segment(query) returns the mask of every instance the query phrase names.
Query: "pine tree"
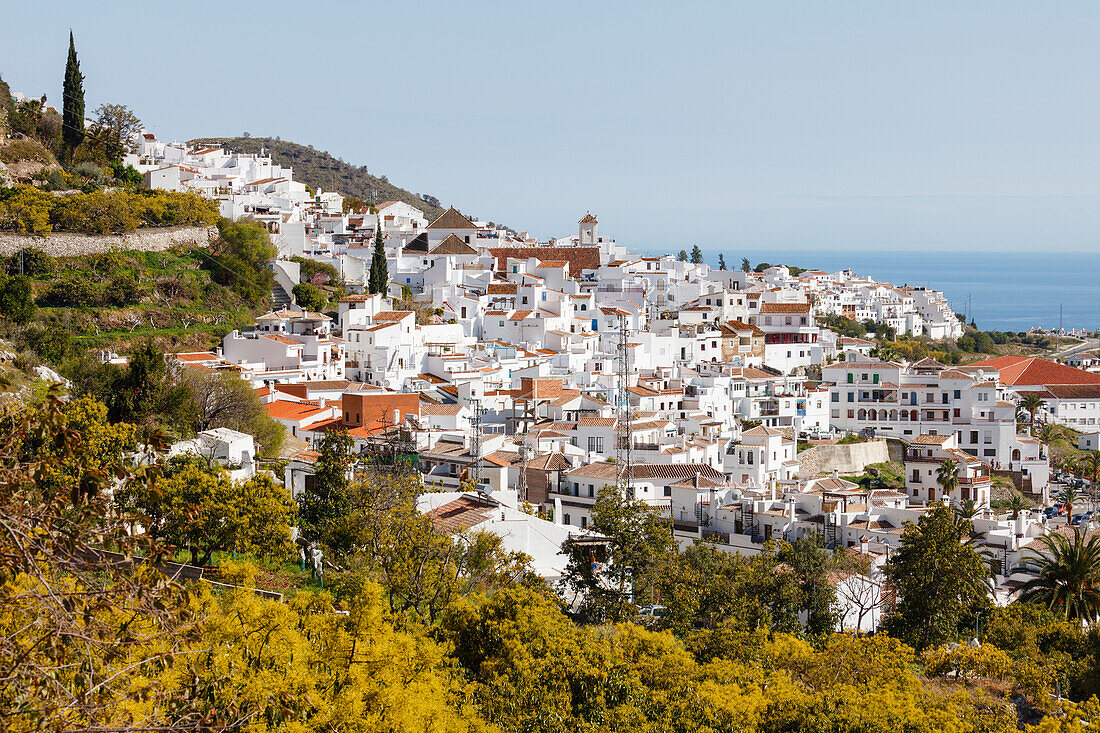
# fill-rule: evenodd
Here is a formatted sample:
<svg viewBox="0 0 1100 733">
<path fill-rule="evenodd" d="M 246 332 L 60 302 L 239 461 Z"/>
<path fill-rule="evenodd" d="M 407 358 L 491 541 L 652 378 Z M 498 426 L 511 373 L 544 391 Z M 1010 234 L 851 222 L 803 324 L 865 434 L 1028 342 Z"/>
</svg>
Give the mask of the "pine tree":
<svg viewBox="0 0 1100 733">
<path fill-rule="evenodd" d="M 750 272 L 752 269 L 749 259 L 746 257 L 742 259 L 742 264 L 741 268 L 743 272 Z"/>
<path fill-rule="evenodd" d="M 703 254 L 699 246 L 695 245 L 692 250 L 691 255 L 691 262 L 694 264 L 702 264 L 703 260 Z"/>
<path fill-rule="evenodd" d="M 728 268 L 727 267 L 724 257 L 724 254 L 720 253 L 718 259 L 718 264 L 719 270 L 724 271 Z"/>
<path fill-rule="evenodd" d="M 370 293 L 386 294 L 388 283 L 388 268 L 380 224 L 376 229 L 375 242 L 369 275 L 368 288 Z"/>
<path fill-rule="evenodd" d="M 686 250 L 680 250 L 677 256 L 677 260 L 681 262 L 688 262 L 688 256 Z"/>
<path fill-rule="evenodd" d="M 70 161 L 72 160 L 75 150 L 85 138 L 84 118 L 85 112 L 84 92 L 82 83 L 84 78 L 80 72 L 72 31 L 70 31 L 70 43 L 63 87 L 63 115 L 62 136 Z"/>
</svg>

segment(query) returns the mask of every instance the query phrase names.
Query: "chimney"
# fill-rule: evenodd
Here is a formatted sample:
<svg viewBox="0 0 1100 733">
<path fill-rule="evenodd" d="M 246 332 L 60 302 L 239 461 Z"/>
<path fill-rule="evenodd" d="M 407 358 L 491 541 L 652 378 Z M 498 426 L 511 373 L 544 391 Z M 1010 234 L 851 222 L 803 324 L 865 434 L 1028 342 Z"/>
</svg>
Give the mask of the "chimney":
<svg viewBox="0 0 1100 733">
<path fill-rule="evenodd" d="M 839 479 L 839 470 L 835 467 L 832 472 L 832 478 L 835 479 Z"/>
<path fill-rule="evenodd" d="M 562 515 L 562 502 L 560 498 L 556 497 L 554 500 L 554 515 L 553 519 L 555 524 L 559 526 L 563 526 Z"/>
</svg>

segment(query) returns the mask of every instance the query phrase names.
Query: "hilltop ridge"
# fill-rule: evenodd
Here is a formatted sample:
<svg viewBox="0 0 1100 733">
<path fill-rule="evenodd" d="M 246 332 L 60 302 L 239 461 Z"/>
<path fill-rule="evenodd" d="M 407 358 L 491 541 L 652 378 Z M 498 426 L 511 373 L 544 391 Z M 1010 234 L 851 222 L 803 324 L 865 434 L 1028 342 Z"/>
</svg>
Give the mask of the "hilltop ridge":
<svg viewBox="0 0 1100 733">
<path fill-rule="evenodd" d="M 373 198 L 376 203 L 392 200 L 405 202 L 419 208 L 430 221 L 442 214 L 445 209 L 435 197 L 424 193 L 427 198 L 392 184 L 385 177 L 370 174 L 366 166 L 356 166 L 345 162 L 324 151 L 317 150 L 310 146 L 276 138 L 275 137 L 204 137 L 188 141 L 192 145 L 222 145 L 231 150 L 244 153 L 258 153 L 262 147 L 278 165 L 293 167 L 295 178 L 315 189 L 331 190 L 367 202 Z"/>
</svg>

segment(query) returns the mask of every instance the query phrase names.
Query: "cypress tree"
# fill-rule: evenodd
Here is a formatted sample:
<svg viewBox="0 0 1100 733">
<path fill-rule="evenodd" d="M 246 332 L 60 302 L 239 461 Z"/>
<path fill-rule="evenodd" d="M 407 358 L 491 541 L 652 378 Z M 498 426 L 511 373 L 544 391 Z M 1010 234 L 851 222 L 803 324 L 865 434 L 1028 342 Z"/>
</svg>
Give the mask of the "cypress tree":
<svg viewBox="0 0 1100 733">
<path fill-rule="evenodd" d="M 694 245 L 691 254 L 691 259 L 690 261 L 694 264 L 701 264 L 703 261 L 703 255 L 701 250 L 698 245 Z"/>
<path fill-rule="evenodd" d="M 85 137 L 84 120 L 85 100 L 84 102 L 83 77 L 80 72 L 72 31 L 70 31 L 70 43 L 63 87 L 63 115 L 62 138 L 67 150 L 70 163 L 76 149 Z"/>
<path fill-rule="evenodd" d="M 388 282 L 388 268 L 381 231 L 381 221 L 376 228 L 376 235 L 368 282 L 369 293 L 377 293 L 386 294 Z"/>
</svg>

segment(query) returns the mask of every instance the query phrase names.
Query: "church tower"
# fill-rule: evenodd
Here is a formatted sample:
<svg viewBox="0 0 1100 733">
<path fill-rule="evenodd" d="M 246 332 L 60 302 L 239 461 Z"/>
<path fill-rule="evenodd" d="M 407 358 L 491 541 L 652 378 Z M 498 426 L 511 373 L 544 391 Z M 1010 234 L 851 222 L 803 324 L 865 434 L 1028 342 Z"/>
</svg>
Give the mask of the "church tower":
<svg viewBox="0 0 1100 733">
<path fill-rule="evenodd" d="M 579 221 L 579 242 L 581 246 L 590 245 L 595 245 L 599 242 L 597 229 L 598 227 L 598 219 L 589 212 Z"/>
</svg>

